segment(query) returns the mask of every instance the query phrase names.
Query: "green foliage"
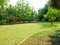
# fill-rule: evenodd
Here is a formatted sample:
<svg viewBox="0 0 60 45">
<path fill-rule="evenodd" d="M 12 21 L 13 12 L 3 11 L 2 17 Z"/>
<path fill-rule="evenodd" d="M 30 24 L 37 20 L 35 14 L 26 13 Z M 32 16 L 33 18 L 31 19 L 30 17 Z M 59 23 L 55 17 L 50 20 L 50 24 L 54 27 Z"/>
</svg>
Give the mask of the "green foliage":
<svg viewBox="0 0 60 45">
<path fill-rule="evenodd" d="M 7 5 L 7 1 L 9 0 L 0 0 L 0 6 L 3 5 Z"/>
<path fill-rule="evenodd" d="M 48 5 L 46 4 L 44 8 L 38 10 L 38 19 L 40 20 L 44 19 L 44 14 L 46 14 L 48 10 Z"/>
<path fill-rule="evenodd" d="M 18 0 L 17 3 L 15 6 L 9 5 L 7 6 L 8 3 L 8 0 L 0 0 L 0 24 L 15 24 L 15 23 L 19 23 L 22 22 L 22 23 L 25 23 L 25 22 L 34 22 L 34 21 L 50 21 L 53 22 L 53 21 L 57 21 L 57 20 L 60 21 L 60 10 L 54 9 L 50 7 L 51 1 L 49 0 L 49 2 L 45 5 L 45 7 L 41 9 L 38 10 L 38 13 L 33 9 L 29 5 L 28 1 L 25 3 L 24 0 Z M 45 19 L 48 19 L 48 20 Z M 47 14 L 46 13 L 47 13 Z M 45 14 L 46 14 L 46 15 Z"/>
<path fill-rule="evenodd" d="M 6 22 L 5 18 L 5 14 L 4 16 L 5 12 L 4 14 L 6 8 L 5 8 L 7 4 L 8 0 L 0 0 L 0 24 L 3 24 L 1 23 Z"/>
<path fill-rule="evenodd" d="M 45 18 L 49 19 L 49 21 L 54 21 L 55 20 L 57 15 L 56 16 L 56 11 L 51 8 L 49 8 L 47 14 L 46 13 Z"/>
<path fill-rule="evenodd" d="M 24 0 L 18 0 L 16 6 L 8 5 L 8 6 L 4 7 L 5 4 L 4 3 L 2 3 L 1 8 L 0 8 L 0 24 L 14 24 L 14 23 L 20 23 L 20 22 L 23 22 L 23 23 L 27 21 L 27 22 L 36 21 L 36 18 L 37 18 L 37 13 L 36 13 L 37 12 L 31 9 L 31 7 L 29 6 L 29 3 L 27 2 L 25 3 Z M 5 3 L 8 1 L 6 0 L 6 2 Z M 5 1 L 5 0 L 4 0 Z M 2 1 L 3 2 L 3 1 Z"/>
<path fill-rule="evenodd" d="M 60 10 L 54 9 L 50 7 L 49 6 L 48 11 L 46 15 L 43 16 L 50 21 L 52 23 L 54 21 L 56 21 L 56 19 L 59 20 L 56 18 L 60 17 Z"/>
<path fill-rule="evenodd" d="M 11 4 L 6 10 L 6 14 L 5 13 L 6 17 L 9 23 L 14 22 L 15 21 L 16 22 L 16 10 L 15 10 L 15 7 L 12 6 Z M 7 15 L 6 14 L 7 14 Z"/>
<path fill-rule="evenodd" d="M 60 16 L 60 12 L 59 14 L 60 10 L 54 9 L 50 7 L 49 7 L 48 11 L 46 15 L 44 17 L 50 20 L 50 21 L 54 21 L 56 18 Z"/>
</svg>

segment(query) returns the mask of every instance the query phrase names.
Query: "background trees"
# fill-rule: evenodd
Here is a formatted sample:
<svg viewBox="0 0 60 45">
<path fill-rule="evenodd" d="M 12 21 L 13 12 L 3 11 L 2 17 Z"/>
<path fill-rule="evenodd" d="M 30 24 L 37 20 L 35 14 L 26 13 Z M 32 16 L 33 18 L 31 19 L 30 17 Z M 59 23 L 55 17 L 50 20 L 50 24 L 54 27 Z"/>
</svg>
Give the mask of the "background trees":
<svg viewBox="0 0 60 45">
<path fill-rule="evenodd" d="M 51 22 L 51 23 L 52 25 L 53 23 L 52 22 L 55 21 L 55 20 L 57 16 L 57 10 L 50 8 L 49 7 L 47 14 L 43 16 Z"/>
<path fill-rule="evenodd" d="M 52 25 L 53 20 L 54 21 L 60 21 L 60 10 L 56 9 L 52 7 L 51 6 L 51 0 L 49 0 L 49 1 L 45 6 L 45 7 L 38 10 L 38 12 L 37 12 L 29 6 L 28 0 L 27 2 L 24 2 L 24 0 L 18 0 L 16 5 L 14 6 L 10 5 L 6 5 L 8 4 L 8 0 L 0 0 L 0 24 L 10 24 L 21 23 L 22 22 L 23 23 L 28 22 L 32 22 L 37 21 L 35 22 L 40 21 L 50 21 Z M 52 5 L 53 5 L 53 4 L 52 3 Z M 58 5 L 58 4 L 57 3 L 57 5 Z"/>
<path fill-rule="evenodd" d="M 59 21 L 60 19 L 59 20 L 60 14 L 60 9 L 59 11 L 60 5 L 59 4 L 59 0 L 49 0 L 48 5 L 48 11 L 46 15 L 44 17 L 50 21 L 53 26 L 53 22 L 55 21 Z"/>
<path fill-rule="evenodd" d="M 44 13 L 45 15 L 48 11 L 48 5 L 46 4 L 44 8 L 38 10 L 38 20 L 42 21 L 44 18 Z"/>
<path fill-rule="evenodd" d="M 31 10 L 33 9 L 29 6 L 28 0 L 25 4 L 24 0 L 18 0 L 16 5 L 15 6 L 9 5 L 5 5 L 9 3 L 5 3 L 7 2 L 7 0 L 0 0 L 0 24 L 13 24 L 23 22 L 21 23 L 28 22 L 36 21 L 37 13 L 35 10 Z"/>
<path fill-rule="evenodd" d="M 5 20 L 3 22 L 4 16 L 5 18 L 4 14 L 6 7 L 8 0 L 0 0 L 0 24 L 2 24 Z"/>
</svg>

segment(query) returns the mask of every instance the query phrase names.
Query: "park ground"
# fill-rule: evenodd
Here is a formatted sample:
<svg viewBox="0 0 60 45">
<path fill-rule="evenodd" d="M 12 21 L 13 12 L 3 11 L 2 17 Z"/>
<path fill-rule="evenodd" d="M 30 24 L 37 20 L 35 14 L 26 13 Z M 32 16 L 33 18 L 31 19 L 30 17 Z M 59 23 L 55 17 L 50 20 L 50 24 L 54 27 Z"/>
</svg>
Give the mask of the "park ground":
<svg viewBox="0 0 60 45">
<path fill-rule="evenodd" d="M 49 42 L 49 44 L 51 44 L 52 45 L 52 41 L 54 42 L 52 39 L 53 39 L 53 37 L 58 37 L 58 39 L 57 40 L 59 40 L 59 35 L 56 33 L 59 32 L 60 29 L 60 22 L 54 22 L 54 25 L 53 26 L 49 22 L 28 23 L 28 24 L 13 24 L 13 25 L 0 25 L 0 45 L 42 45 L 43 44 L 43 45 L 45 44 L 48 45 L 47 42 Z M 52 41 L 48 41 L 48 40 L 52 40 Z M 58 35 L 58 36 L 55 36 L 55 35 Z M 47 41 L 47 42 L 44 42 L 44 41 Z M 58 41 L 55 41 L 58 42 Z M 25 39 L 27 39 L 25 40 Z M 45 38 L 44 37 L 45 37 Z M 39 40 L 40 39 L 40 40 Z M 27 43 L 28 42 L 28 43 Z M 54 44 L 55 45 L 55 44 Z M 57 44 L 56 45 L 57 45 Z"/>
</svg>

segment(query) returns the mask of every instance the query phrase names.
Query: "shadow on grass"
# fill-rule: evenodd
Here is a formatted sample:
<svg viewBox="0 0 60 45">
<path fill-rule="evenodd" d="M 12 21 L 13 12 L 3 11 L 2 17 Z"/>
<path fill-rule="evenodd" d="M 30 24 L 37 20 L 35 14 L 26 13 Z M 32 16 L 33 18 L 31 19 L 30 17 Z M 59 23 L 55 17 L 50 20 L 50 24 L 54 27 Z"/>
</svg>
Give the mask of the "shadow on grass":
<svg viewBox="0 0 60 45">
<path fill-rule="evenodd" d="M 21 24 L 26 24 L 35 23 L 39 23 L 37 22 L 21 22 L 17 23 L 10 23 L 4 24 L 0 24 L 0 26 L 8 25 L 12 25 Z"/>
<path fill-rule="evenodd" d="M 52 26 L 50 22 L 44 22 L 46 23 L 43 22 L 41 23 L 37 23 L 43 27 L 41 28 L 48 28 L 57 27 L 56 23 L 55 22 Z"/>
<path fill-rule="evenodd" d="M 0 26 L 9 25 L 16 25 L 14 24 L 0 24 Z"/>
<path fill-rule="evenodd" d="M 24 24 L 24 22 L 18 22 L 14 23 L 5 23 L 7 24 L 0 23 L 0 26 L 7 25 L 13 25 L 20 24 Z"/>
<path fill-rule="evenodd" d="M 49 36 L 51 40 L 51 42 L 52 44 L 50 45 L 60 45 L 60 30 L 57 30 L 55 34 L 51 36 Z"/>
</svg>

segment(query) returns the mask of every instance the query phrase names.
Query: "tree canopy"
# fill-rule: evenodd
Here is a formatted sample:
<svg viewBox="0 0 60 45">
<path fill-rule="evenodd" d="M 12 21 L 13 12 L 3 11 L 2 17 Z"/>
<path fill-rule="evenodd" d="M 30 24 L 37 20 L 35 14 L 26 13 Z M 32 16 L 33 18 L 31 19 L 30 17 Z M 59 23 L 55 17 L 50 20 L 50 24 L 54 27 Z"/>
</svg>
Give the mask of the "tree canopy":
<svg viewBox="0 0 60 45">
<path fill-rule="evenodd" d="M 59 3 L 60 5 L 59 0 L 49 0 L 49 1 L 45 6 L 45 7 L 39 9 L 38 12 L 38 13 L 33 9 L 30 7 L 28 1 L 24 2 L 24 0 L 18 0 L 16 5 L 14 6 L 10 5 L 12 4 L 8 5 L 7 5 L 9 0 L 0 0 L 0 24 L 11 24 L 20 23 L 31 22 L 44 21 L 52 21 L 50 22 L 56 21 L 60 21 L 60 10 L 58 10 L 60 7 L 58 6 L 60 6 Z M 58 9 L 57 9 L 57 8 L 58 8 Z"/>
</svg>

